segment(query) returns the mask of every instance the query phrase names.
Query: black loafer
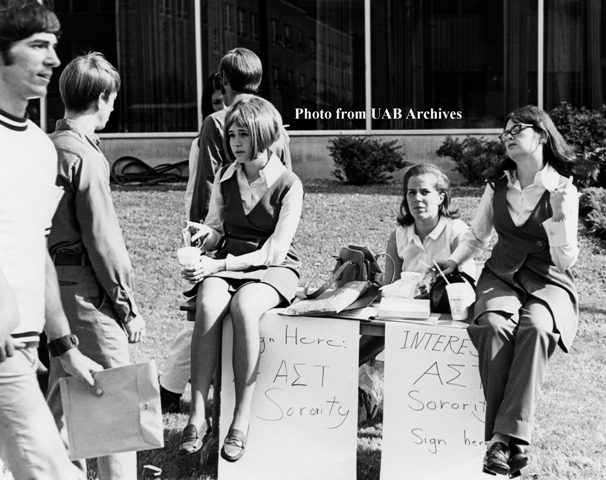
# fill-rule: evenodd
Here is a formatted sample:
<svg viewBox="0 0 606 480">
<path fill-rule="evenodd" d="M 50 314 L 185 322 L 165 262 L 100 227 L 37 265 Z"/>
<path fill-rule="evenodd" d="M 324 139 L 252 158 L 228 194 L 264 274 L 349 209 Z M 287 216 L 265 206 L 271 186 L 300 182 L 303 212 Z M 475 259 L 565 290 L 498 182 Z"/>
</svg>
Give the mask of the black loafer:
<svg viewBox="0 0 606 480">
<path fill-rule="evenodd" d="M 180 400 L 182 396 L 181 394 L 175 393 L 168 390 L 161 386 L 160 387 L 160 396 L 162 413 L 180 413 Z"/>
<path fill-rule="evenodd" d="M 510 468 L 508 464 L 510 453 L 508 446 L 501 442 L 495 442 L 488 450 L 484 459 L 484 468 L 489 472 L 502 475 L 508 475 L 510 472 Z"/>
<path fill-rule="evenodd" d="M 224 442 L 224 444 L 221 450 L 221 454 L 222 458 L 229 462 L 237 462 L 243 455 L 245 450 L 247 435 L 240 430 L 231 428 L 229 431 Z"/>
<path fill-rule="evenodd" d="M 205 421 L 199 430 L 192 424 L 187 424 L 182 433 L 181 440 L 179 447 L 179 455 L 185 455 L 195 453 L 201 449 L 207 435 L 210 431 L 207 421 Z"/>
<path fill-rule="evenodd" d="M 510 457 L 508 461 L 510 478 L 516 478 L 512 475 L 519 476 L 515 474 L 517 474 L 524 468 L 526 467 L 529 461 L 528 457 L 518 444 L 510 443 Z"/>
</svg>

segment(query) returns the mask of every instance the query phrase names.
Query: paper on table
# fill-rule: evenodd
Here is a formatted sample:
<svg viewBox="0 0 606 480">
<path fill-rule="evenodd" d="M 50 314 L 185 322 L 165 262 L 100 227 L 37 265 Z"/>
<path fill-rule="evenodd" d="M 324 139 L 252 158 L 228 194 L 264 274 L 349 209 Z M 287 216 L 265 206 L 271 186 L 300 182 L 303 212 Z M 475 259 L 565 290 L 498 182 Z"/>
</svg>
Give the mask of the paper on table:
<svg viewBox="0 0 606 480">
<path fill-rule="evenodd" d="M 415 272 L 402 272 L 400 279 L 390 284 L 381 287 L 382 296 L 383 298 L 396 297 L 413 299 L 416 296 L 419 288 L 419 284 L 422 282 L 423 274 Z"/>
<path fill-rule="evenodd" d="M 285 310 L 282 314 L 289 315 L 307 315 L 327 313 L 339 313 L 349 306 L 364 293 L 369 286 L 369 282 L 363 281 L 352 281 L 335 290 L 327 291 L 322 294 L 317 298 L 312 300 L 303 300 L 292 305 Z"/>
<path fill-rule="evenodd" d="M 413 323 L 429 325 L 438 325 L 443 326 L 439 322 L 441 314 L 437 313 L 432 313 L 426 318 L 396 318 L 398 317 L 380 318 L 378 317 L 374 320 L 380 321 L 386 323 L 392 322 L 401 323 Z"/>
</svg>

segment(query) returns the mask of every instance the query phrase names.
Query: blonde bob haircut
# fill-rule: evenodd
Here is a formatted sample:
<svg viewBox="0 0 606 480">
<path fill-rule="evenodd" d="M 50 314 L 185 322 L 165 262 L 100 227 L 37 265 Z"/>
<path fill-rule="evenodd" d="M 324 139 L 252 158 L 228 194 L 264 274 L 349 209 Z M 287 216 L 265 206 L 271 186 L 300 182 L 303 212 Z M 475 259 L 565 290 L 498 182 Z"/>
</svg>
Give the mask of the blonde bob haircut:
<svg viewBox="0 0 606 480">
<path fill-rule="evenodd" d="M 86 112 L 97 101 L 100 96 L 107 101 L 112 93 L 118 93 L 121 84 L 119 73 L 105 58 L 100 52 L 90 52 L 72 60 L 65 68 L 59 79 L 59 86 L 61 97 L 67 110 L 78 113 Z"/>
<path fill-rule="evenodd" d="M 260 97 L 247 95 L 235 102 L 228 112 L 225 123 L 224 132 L 225 150 L 229 159 L 234 162 L 235 157 L 231 148 L 229 140 L 229 131 L 233 124 L 238 127 L 247 129 L 251 138 L 252 148 L 252 156 L 251 160 L 257 158 L 258 154 L 266 150 L 279 139 L 282 126 L 282 120 L 281 116 L 274 106 L 268 101 Z"/>
</svg>

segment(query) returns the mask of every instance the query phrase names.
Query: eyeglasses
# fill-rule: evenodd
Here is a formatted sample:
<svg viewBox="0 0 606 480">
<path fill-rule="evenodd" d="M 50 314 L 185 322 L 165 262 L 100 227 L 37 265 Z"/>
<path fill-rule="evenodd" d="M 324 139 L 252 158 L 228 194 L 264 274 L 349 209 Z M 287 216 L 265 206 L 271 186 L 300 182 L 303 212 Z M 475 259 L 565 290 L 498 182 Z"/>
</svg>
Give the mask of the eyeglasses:
<svg viewBox="0 0 606 480">
<path fill-rule="evenodd" d="M 499 136 L 499 138 L 501 142 L 505 142 L 508 136 L 514 137 L 516 135 L 522 131 L 522 130 L 535 127 L 534 125 L 530 124 L 529 124 L 520 123 L 516 124 L 508 130 L 504 130 Z"/>
</svg>

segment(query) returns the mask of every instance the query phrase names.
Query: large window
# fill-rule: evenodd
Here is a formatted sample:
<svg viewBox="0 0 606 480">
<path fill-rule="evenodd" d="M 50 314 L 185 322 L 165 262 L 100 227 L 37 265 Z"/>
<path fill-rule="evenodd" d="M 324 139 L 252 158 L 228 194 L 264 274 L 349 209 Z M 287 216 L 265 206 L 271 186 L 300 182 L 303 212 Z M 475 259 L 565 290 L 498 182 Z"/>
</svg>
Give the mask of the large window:
<svg viewBox="0 0 606 480">
<path fill-rule="evenodd" d="M 55 2 L 55 10 L 62 24 L 62 36 L 59 43 L 58 53 L 63 65 L 55 71 L 48 98 L 48 130 L 53 131 L 56 120 L 63 117 L 63 107 L 58 90 L 58 79 L 63 67 L 74 57 L 92 50 L 101 52 L 121 73 L 122 86 L 114 111 L 103 133 L 151 132 L 194 132 L 198 130 L 198 111 L 196 73 L 195 18 L 193 1 L 171 0 L 59 0 Z"/>
<path fill-rule="evenodd" d="M 550 0 L 545 3 L 545 71 L 544 76 L 545 106 L 549 110 L 564 100 L 578 107 L 600 108 L 606 98 L 606 6 L 602 0 Z"/>
<path fill-rule="evenodd" d="M 373 129 L 407 129 L 474 128 L 500 127 L 507 110 L 519 105 L 535 101 L 537 69 L 537 23 L 536 0 L 412 0 L 404 2 L 397 0 L 386 0 L 376 3 L 371 13 L 372 45 L 372 79 Z"/>
<path fill-rule="evenodd" d="M 208 38 L 202 40 L 203 52 L 204 78 L 218 67 L 221 57 L 228 51 L 236 47 L 246 47 L 258 54 L 263 64 L 264 76 L 260 94 L 274 103 L 292 130 L 364 129 L 365 119 L 336 119 L 337 110 L 365 112 L 364 22 L 364 0 L 332 0 L 328 2 L 320 0 L 230 0 L 238 11 L 248 12 L 258 18 L 260 34 L 236 37 L 227 29 L 215 27 L 221 20 L 220 16 L 214 16 L 212 12 L 219 11 L 223 0 L 205 0 L 201 13 L 203 21 L 207 26 L 206 32 L 219 31 L 219 52 L 210 51 Z"/>
<path fill-rule="evenodd" d="M 500 128 L 505 114 L 524 104 L 542 104 L 547 111 L 565 100 L 577 107 L 599 108 L 606 100 L 606 3 L 602 0 L 542 0 L 502 0 L 275 0 L 55 0 L 55 9 L 61 21 L 63 34 L 57 48 L 62 64 L 54 74 L 46 104 L 48 130 L 53 131 L 56 120 L 64 115 L 58 89 L 58 78 L 64 66 L 75 56 L 93 50 L 102 52 L 120 71 L 123 83 L 114 112 L 104 133 L 149 133 L 196 132 L 199 128 L 198 86 L 217 68 L 223 55 L 235 47 L 246 47 L 258 54 L 265 71 L 260 94 L 274 103 L 292 131 L 359 130 L 413 130 Z M 31 107 L 34 120 L 44 109 L 35 105 Z M 200 27 L 200 43 L 196 45 L 196 27 Z M 539 41 L 540 24 L 544 25 L 544 37 Z M 369 39 L 370 66 L 366 63 Z M 368 13 L 370 28 L 364 20 Z"/>
</svg>

